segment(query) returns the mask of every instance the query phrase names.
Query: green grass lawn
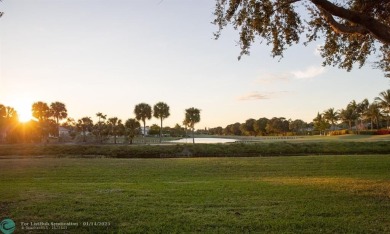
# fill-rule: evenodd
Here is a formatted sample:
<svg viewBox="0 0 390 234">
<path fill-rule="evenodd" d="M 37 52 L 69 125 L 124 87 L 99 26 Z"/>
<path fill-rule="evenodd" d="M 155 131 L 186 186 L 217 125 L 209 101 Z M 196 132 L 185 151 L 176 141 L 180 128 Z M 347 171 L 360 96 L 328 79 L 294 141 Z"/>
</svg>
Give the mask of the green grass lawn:
<svg viewBox="0 0 390 234">
<path fill-rule="evenodd" d="M 15 233 L 23 232 L 20 222 L 70 222 L 77 223 L 79 227 L 65 226 L 67 230 L 46 230 L 37 230 L 33 232 L 60 232 L 75 233 L 90 232 L 99 233 L 106 232 L 199 233 L 256 233 L 260 232 L 287 233 L 390 233 L 390 155 L 368 155 L 364 156 L 321 156 L 242 158 L 195 158 L 161 159 L 67 158 L 38 158 L 0 159 L 0 219 L 8 217 L 14 220 L 16 224 Z M 83 226 L 83 222 L 94 222 L 87 226 Z M 42 223 L 39 227 L 45 227 Z"/>
</svg>

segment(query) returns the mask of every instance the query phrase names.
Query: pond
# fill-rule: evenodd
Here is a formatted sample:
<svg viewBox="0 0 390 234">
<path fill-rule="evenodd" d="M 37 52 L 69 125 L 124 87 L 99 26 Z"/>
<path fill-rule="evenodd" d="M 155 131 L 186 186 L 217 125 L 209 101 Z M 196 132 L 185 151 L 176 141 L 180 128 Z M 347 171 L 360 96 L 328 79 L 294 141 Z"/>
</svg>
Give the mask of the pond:
<svg viewBox="0 0 390 234">
<path fill-rule="evenodd" d="M 210 144 L 217 143 L 230 143 L 238 141 L 239 140 L 234 139 L 218 138 L 195 138 L 195 143 L 206 143 Z M 191 138 L 183 138 L 183 139 L 171 141 L 169 142 L 176 143 L 192 143 L 193 141 L 193 139 Z"/>
</svg>

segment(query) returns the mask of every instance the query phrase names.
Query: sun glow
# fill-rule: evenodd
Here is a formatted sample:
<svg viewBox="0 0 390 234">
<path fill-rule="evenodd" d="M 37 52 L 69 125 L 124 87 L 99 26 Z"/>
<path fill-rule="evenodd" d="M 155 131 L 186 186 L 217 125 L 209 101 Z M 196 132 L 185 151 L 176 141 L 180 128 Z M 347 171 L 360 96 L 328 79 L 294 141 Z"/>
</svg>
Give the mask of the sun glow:
<svg viewBox="0 0 390 234">
<path fill-rule="evenodd" d="M 13 102 L 10 106 L 14 108 L 17 111 L 19 120 L 21 122 L 26 122 L 30 121 L 33 117 L 32 118 L 32 113 L 31 109 L 32 107 L 32 103 L 23 100 L 20 100 Z"/>
</svg>

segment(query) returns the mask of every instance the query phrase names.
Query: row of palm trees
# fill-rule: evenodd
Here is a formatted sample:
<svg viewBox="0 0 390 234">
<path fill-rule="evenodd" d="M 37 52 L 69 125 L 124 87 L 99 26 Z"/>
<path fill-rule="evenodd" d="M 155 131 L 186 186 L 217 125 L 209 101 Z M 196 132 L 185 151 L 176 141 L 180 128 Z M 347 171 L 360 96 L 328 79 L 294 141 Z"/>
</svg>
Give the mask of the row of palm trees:
<svg viewBox="0 0 390 234">
<path fill-rule="evenodd" d="M 170 116 L 170 108 L 165 102 L 159 102 L 153 106 L 153 112 L 151 106 L 146 103 L 141 103 L 136 105 L 134 109 L 135 119 L 133 118 L 127 119 L 124 125 L 123 125 L 121 120 L 117 117 L 107 118 L 107 116 L 100 112 L 95 115 L 98 117 L 97 130 L 98 140 L 102 142 L 102 134 L 104 127 L 104 120 L 107 120 L 107 124 L 110 126 L 112 135 L 114 136 L 114 142 L 116 145 L 116 140 L 117 134 L 120 129 L 125 129 L 130 141 L 136 136 L 139 131 L 140 125 L 138 121 L 142 121 L 143 125 L 143 135 L 147 134 L 146 133 L 146 120 L 150 120 L 152 117 L 152 115 L 160 120 L 161 127 L 160 130 L 160 143 L 162 140 L 162 136 L 163 120 Z M 93 120 L 89 117 L 82 117 L 78 122 L 77 126 L 84 132 L 83 136 L 87 135 L 85 133 L 89 127 L 93 125 Z"/>
<path fill-rule="evenodd" d="M 390 89 L 387 90 L 382 92 L 371 103 L 366 99 L 359 103 L 353 100 L 344 108 L 340 110 L 335 110 L 334 108 L 330 108 L 326 110 L 322 113 L 318 113 L 315 119 L 313 119 L 314 125 L 318 130 L 323 131 L 329 127 L 334 130 L 338 121 L 342 121 L 348 124 L 350 131 L 354 124 L 357 131 L 359 131 L 365 128 L 365 126 L 369 121 L 371 130 L 374 128 L 374 124 L 378 128 L 380 124 L 380 120 L 383 118 L 386 118 L 386 127 L 389 128 L 390 116 Z"/>
<path fill-rule="evenodd" d="M 107 116 L 100 112 L 96 114 L 98 121 L 95 125 L 90 117 L 84 117 L 78 120 L 77 122 L 70 118 L 62 125 L 67 126 L 72 126 L 82 133 L 84 140 L 87 132 L 93 131 L 98 140 L 102 142 L 104 137 L 109 135 L 114 137 L 115 144 L 118 133 L 126 135 L 131 141 L 140 131 L 141 126 L 139 120 L 143 122 L 143 134 L 146 134 L 146 121 L 154 117 L 160 120 L 160 143 L 162 138 L 163 121 L 170 116 L 170 108 L 165 102 L 159 102 L 152 107 L 146 103 L 141 103 L 135 106 L 134 110 L 135 118 L 131 118 L 122 123 L 122 120 L 116 117 L 107 118 Z M 354 100 L 349 103 L 345 108 L 338 110 L 330 108 L 321 113 L 318 113 L 316 118 L 313 121 L 314 126 L 317 130 L 324 131 L 330 128 L 334 130 L 339 121 L 346 123 L 351 130 L 354 125 L 357 131 L 364 129 L 368 124 L 372 130 L 376 124 L 377 129 L 385 117 L 388 129 L 390 122 L 390 89 L 380 93 L 378 97 L 371 103 L 366 99 L 359 103 Z M 58 136 L 60 123 L 64 119 L 68 117 L 66 106 L 60 102 L 54 102 L 49 105 L 44 102 L 37 102 L 32 105 L 32 114 L 38 121 L 34 127 L 44 140 L 49 134 Z M 19 124 L 16 110 L 11 107 L 5 106 L 0 104 L 0 142 L 4 137 L 5 133 L 18 128 L 14 127 Z M 195 124 L 200 121 L 200 110 L 196 108 L 192 107 L 185 110 L 185 117 L 183 121 L 183 125 L 191 129 L 194 137 Z"/>
<path fill-rule="evenodd" d="M 117 138 L 118 134 L 125 134 L 129 139 L 131 144 L 134 137 L 139 134 L 140 126 L 139 120 L 143 122 L 143 134 L 145 137 L 146 131 L 146 120 L 150 120 L 153 116 L 160 120 L 160 143 L 162 139 L 163 120 L 170 116 L 170 108 L 165 102 L 158 102 L 152 107 L 146 103 L 137 104 L 134 109 L 135 118 L 130 118 L 123 124 L 121 119 L 114 117 L 107 118 L 107 115 L 100 112 L 96 114 L 98 121 L 95 125 L 90 117 L 83 117 L 76 121 L 70 117 L 63 125 L 66 127 L 74 127 L 82 134 L 84 143 L 86 140 L 87 133 L 94 132 L 99 142 L 103 142 L 105 136 L 109 135 L 113 136 L 115 145 L 117 142 Z M 57 133 L 60 125 L 60 121 L 67 118 L 67 110 L 64 103 L 54 102 L 50 106 L 46 103 L 42 102 L 37 102 L 32 105 L 32 115 L 37 119 L 41 129 L 48 129 L 54 124 L 56 125 Z M 185 110 L 185 117 L 183 123 L 194 132 L 195 124 L 200 121 L 200 110 L 196 108 L 192 107 Z M 41 131 L 43 136 L 47 136 L 50 131 L 46 130 L 47 131 Z"/>
<path fill-rule="evenodd" d="M 60 102 L 54 102 L 49 105 L 47 103 L 39 101 L 39 102 L 34 103 L 32 106 L 32 116 L 39 120 L 40 121 L 44 121 L 53 118 L 57 125 L 59 125 L 60 120 L 67 118 L 68 114 L 67 115 L 67 110 L 65 104 Z"/>
</svg>

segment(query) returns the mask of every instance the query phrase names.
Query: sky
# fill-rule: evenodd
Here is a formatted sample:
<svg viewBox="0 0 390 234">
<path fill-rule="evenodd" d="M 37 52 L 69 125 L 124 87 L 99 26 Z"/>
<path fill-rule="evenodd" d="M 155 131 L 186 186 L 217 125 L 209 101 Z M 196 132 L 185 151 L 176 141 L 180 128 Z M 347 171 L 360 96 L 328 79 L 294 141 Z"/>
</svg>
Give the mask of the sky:
<svg viewBox="0 0 390 234">
<path fill-rule="evenodd" d="M 272 58 L 270 54 L 271 48 L 265 44 L 256 43 L 252 48 L 250 56 L 245 56 L 239 61 L 238 32 L 229 28 L 223 31 L 219 39 L 215 40 L 213 34 L 218 29 L 212 23 L 215 2 L 211 0 L 36 0 L 3 0 L 0 4 L 0 10 L 6 12 L 0 20 L 0 103 L 14 108 L 27 119 L 33 102 L 42 101 L 49 103 L 59 101 L 65 103 L 70 117 L 77 119 L 88 116 L 96 120 L 96 113 L 101 112 L 110 117 L 118 117 L 123 120 L 135 117 L 133 113 L 135 105 L 144 102 L 152 106 L 161 101 L 169 104 L 171 115 L 164 122 L 165 126 L 172 126 L 183 121 L 185 108 L 195 107 L 201 110 L 201 121 L 195 128 L 224 127 L 229 124 L 244 121 L 250 118 L 271 117 L 283 117 L 311 122 L 318 112 L 331 108 L 342 109 L 352 100 L 359 102 L 366 98 L 371 102 L 381 92 L 390 88 L 390 80 L 385 78 L 380 70 L 373 69 L 370 63 L 361 69 L 356 68 L 351 72 L 332 67 L 321 67 L 322 60 L 317 49 L 322 42 L 314 42 L 308 46 L 296 45 L 287 50 L 281 60 Z M 145 124 L 160 124 L 157 119 L 153 118 Z"/>
</svg>

